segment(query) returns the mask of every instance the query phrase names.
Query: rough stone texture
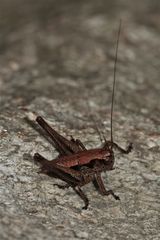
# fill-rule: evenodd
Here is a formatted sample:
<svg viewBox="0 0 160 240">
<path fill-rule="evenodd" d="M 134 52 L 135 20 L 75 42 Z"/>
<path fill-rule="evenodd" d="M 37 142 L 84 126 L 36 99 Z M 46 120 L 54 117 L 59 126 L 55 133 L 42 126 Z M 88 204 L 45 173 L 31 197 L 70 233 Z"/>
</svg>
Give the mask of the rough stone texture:
<svg viewBox="0 0 160 240">
<path fill-rule="evenodd" d="M 0 239 L 49 239 L 139 239 L 156 240 L 160 239 L 160 164 L 159 156 L 160 150 L 160 137 L 159 128 L 160 110 L 159 105 L 160 83 L 159 79 L 160 73 L 160 2 L 155 0 L 128 1 L 120 0 L 84 1 L 66 0 L 60 1 L 0 0 L 0 107 L 0 136 L 1 140 L 0 151 Z M 87 211 L 81 211 L 83 203 L 72 189 L 63 190 L 52 185 L 61 181 L 37 174 L 38 167 L 34 162 L 32 157 L 34 153 L 38 151 L 49 159 L 54 158 L 57 154 L 54 149 L 38 131 L 26 121 L 25 115 L 33 111 L 45 117 L 58 131 L 66 136 L 72 135 L 82 140 L 88 148 L 100 145 L 100 140 L 89 112 L 91 111 L 101 131 L 108 137 L 110 133 L 110 111 L 113 68 L 116 34 L 120 17 L 123 22 L 119 51 L 116 90 L 116 101 L 114 109 L 114 135 L 115 141 L 124 146 L 130 141 L 134 143 L 134 151 L 126 157 L 116 153 L 116 170 L 103 175 L 106 187 L 111 188 L 121 197 L 121 201 L 117 202 L 111 197 L 104 197 L 98 194 L 91 183 L 83 188 L 91 202 Z M 24 106 L 28 111 L 23 111 Z"/>
</svg>

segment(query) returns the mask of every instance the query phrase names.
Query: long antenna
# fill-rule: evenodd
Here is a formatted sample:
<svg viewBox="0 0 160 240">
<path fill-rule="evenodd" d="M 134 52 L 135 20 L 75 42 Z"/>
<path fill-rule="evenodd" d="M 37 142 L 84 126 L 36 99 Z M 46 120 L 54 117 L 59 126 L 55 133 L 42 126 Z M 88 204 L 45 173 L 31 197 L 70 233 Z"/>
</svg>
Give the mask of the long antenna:
<svg viewBox="0 0 160 240">
<path fill-rule="evenodd" d="M 115 55 L 114 70 L 113 83 L 112 94 L 111 109 L 111 117 L 110 121 L 111 133 L 111 143 L 113 143 L 113 126 L 112 122 L 113 116 L 113 108 L 114 102 L 115 90 L 116 74 L 117 61 L 118 57 L 118 51 L 119 41 L 121 29 L 121 19 L 120 19 L 118 32 L 117 35 L 116 47 L 115 51 Z M 112 149 L 112 144 L 111 147 Z"/>
</svg>

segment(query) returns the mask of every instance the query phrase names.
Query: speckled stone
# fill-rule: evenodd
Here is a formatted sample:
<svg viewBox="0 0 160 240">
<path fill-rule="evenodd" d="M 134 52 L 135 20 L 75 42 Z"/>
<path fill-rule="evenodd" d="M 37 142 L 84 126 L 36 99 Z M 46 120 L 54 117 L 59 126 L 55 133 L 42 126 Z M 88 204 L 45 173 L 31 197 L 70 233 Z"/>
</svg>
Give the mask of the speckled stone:
<svg viewBox="0 0 160 240">
<path fill-rule="evenodd" d="M 159 14 L 160 2 L 145 0 L 139 1 L 107 0 L 77 1 L 71 0 L 65 1 L 41 0 L 37 1 L 17 0 L 2 0 L 0 10 L 0 55 L 0 137 L 1 141 L 0 148 L 0 240 L 43 240 L 75 239 L 140 240 L 160 240 L 160 234 L 160 123 L 160 109 L 159 105 L 160 83 L 160 19 Z M 39 131 L 36 123 L 26 120 L 33 115 L 41 115 L 58 131 L 66 137 L 73 136 L 80 139 L 88 148 L 100 146 L 101 142 L 95 127 L 95 123 L 108 140 L 110 136 L 110 111 L 113 75 L 113 69 L 116 35 L 120 17 L 122 21 L 122 28 L 119 47 L 113 123 L 115 141 L 124 147 L 130 142 L 134 143 L 134 151 L 130 155 L 115 154 L 116 162 L 114 171 L 102 174 L 107 189 L 112 189 L 120 196 L 121 200 L 117 202 L 111 196 L 105 197 L 100 195 L 91 183 L 82 188 L 91 202 L 87 210 L 82 210 L 83 203 L 71 188 L 63 190 L 53 185 L 56 183 L 63 184 L 61 181 L 38 173 L 39 168 L 33 160 L 34 153 L 39 152 L 48 159 L 54 159 L 57 154 L 51 143 L 46 140 Z"/>
</svg>

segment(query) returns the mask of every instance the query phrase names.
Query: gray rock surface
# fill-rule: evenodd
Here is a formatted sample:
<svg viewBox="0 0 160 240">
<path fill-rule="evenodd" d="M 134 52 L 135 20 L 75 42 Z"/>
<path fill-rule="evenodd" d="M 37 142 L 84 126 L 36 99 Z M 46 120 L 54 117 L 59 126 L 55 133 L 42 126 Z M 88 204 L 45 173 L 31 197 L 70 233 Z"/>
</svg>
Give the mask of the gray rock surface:
<svg viewBox="0 0 160 240">
<path fill-rule="evenodd" d="M 159 158 L 160 148 L 160 133 L 159 129 L 160 117 L 160 59 L 160 2 L 145 0 L 126 1 L 122 0 L 82 1 L 67 0 L 53 1 L 1 0 L 0 5 L 0 134 L 1 141 L 0 148 L 0 239 L 48 239 L 135 239 L 160 240 L 160 162 Z M 100 146 L 100 140 L 90 115 L 91 111 L 101 131 L 108 139 L 110 135 L 110 112 L 114 56 L 116 35 L 120 17 L 122 21 L 122 27 L 118 58 L 116 93 L 114 112 L 114 140 L 124 147 L 130 141 L 134 143 L 134 151 L 128 155 L 116 154 L 115 170 L 103 175 L 106 187 L 113 189 L 121 198 L 120 202 L 115 201 L 112 197 L 104 197 L 98 194 L 91 183 L 83 188 L 90 201 L 89 210 L 81 211 L 83 203 L 71 188 L 63 190 L 52 185 L 61 181 L 37 173 L 39 167 L 33 162 L 33 153 L 38 152 L 50 159 L 54 158 L 57 154 L 52 145 L 25 119 L 31 111 L 44 117 L 62 134 L 67 137 L 71 135 L 82 140 L 88 148 Z"/>
</svg>

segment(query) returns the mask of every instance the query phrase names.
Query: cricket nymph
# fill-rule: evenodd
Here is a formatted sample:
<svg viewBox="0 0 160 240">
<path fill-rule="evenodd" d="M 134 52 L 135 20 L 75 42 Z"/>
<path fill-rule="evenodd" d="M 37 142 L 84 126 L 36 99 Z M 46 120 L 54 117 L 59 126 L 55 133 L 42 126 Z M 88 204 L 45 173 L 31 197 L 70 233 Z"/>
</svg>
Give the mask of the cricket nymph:
<svg viewBox="0 0 160 240">
<path fill-rule="evenodd" d="M 54 143 L 56 148 L 60 155 L 56 159 L 48 160 L 38 153 L 35 153 L 34 158 L 35 161 L 40 163 L 41 167 L 39 173 L 43 173 L 48 175 L 52 177 L 58 178 L 66 182 L 66 186 L 58 186 L 62 188 L 71 186 L 75 191 L 83 200 L 85 203 L 83 210 L 87 208 L 89 203 L 88 199 L 81 189 L 81 187 L 91 182 L 95 183 L 99 191 L 102 195 L 112 195 L 117 201 L 120 198 L 111 190 L 106 190 L 101 177 L 101 173 L 107 171 L 113 170 L 114 160 L 114 153 L 113 148 L 117 148 L 120 152 L 128 154 L 132 148 L 132 143 L 125 149 L 121 148 L 118 144 L 107 140 L 102 148 L 98 148 L 87 150 L 86 148 L 80 140 L 74 139 L 69 140 L 65 138 L 61 135 L 54 129 L 40 116 L 35 119 L 38 123 L 49 136 Z"/>
<path fill-rule="evenodd" d="M 114 96 L 115 89 L 116 71 L 117 56 L 118 52 L 118 47 L 121 25 L 121 20 L 120 22 L 116 46 L 114 68 L 113 86 L 112 95 L 111 108 L 110 131 L 111 135 L 110 137 L 110 141 L 108 141 L 104 138 L 105 142 L 102 148 L 87 149 L 81 141 L 82 140 L 72 138 L 69 140 L 61 135 L 55 130 L 39 115 L 36 119 L 37 122 L 48 135 L 54 144 L 56 150 L 58 151 L 59 155 L 58 157 L 50 161 L 46 159 L 41 155 L 39 153 L 35 153 L 34 157 L 35 161 L 39 162 L 41 166 L 40 173 L 44 173 L 52 177 L 55 177 L 66 182 L 65 186 L 58 186 L 62 188 L 68 187 L 72 187 L 77 194 L 81 197 L 85 204 L 83 209 L 87 209 L 89 202 L 87 197 L 82 190 L 81 187 L 91 182 L 95 185 L 101 195 L 111 195 L 117 200 L 121 199 L 111 190 L 106 190 L 101 175 L 102 172 L 110 171 L 114 169 L 114 149 L 116 149 L 123 154 L 127 154 L 131 152 L 132 148 L 132 144 L 129 144 L 125 150 L 113 141 L 113 130 L 112 124 Z"/>
</svg>

